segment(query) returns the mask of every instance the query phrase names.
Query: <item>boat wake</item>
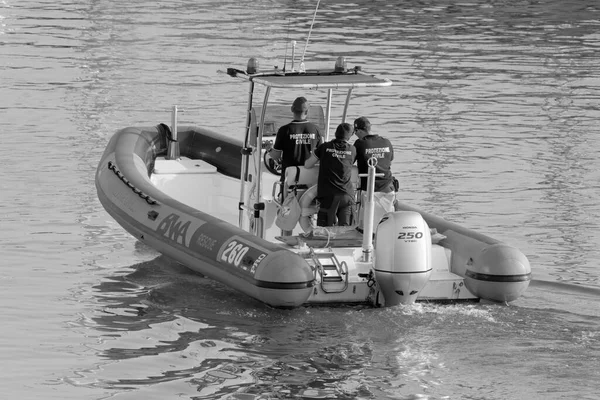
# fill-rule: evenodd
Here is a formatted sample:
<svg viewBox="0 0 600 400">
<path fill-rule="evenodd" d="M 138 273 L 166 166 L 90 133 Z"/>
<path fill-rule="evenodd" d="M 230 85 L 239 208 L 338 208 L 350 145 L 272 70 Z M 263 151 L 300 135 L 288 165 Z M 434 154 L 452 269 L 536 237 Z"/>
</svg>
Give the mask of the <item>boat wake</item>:
<svg viewBox="0 0 600 400">
<path fill-rule="evenodd" d="M 164 256 L 152 260 L 131 265 L 126 272 L 106 279 L 96 287 L 98 310 L 87 326 L 99 332 L 98 341 L 92 347 L 100 359 L 97 364 L 65 379 L 73 385 L 100 387 L 128 398 L 144 397 L 149 389 L 183 393 L 190 396 L 221 397 L 236 395 L 259 399 L 262 392 L 276 396 L 273 388 L 280 388 L 293 396 L 307 398 L 390 398 L 429 398 L 443 398 L 457 388 L 447 385 L 448 379 L 461 387 L 469 383 L 452 365 L 467 354 L 483 355 L 490 352 L 489 344 L 476 341 L 483 335 L 491 339 L 498 362 L 521 356 L 523 351 L 546 353 L 554 344 L 546 340 L 547 331 L 560 332 L 570 349 L 562 357 L 584 357 L 598 342 L 595 319 L 556 309 L 556 304 L 564 301 L 551 298 L 563 292 L 571 300 L 587 301 L 589 308 L 595 305 L 596 291 L 538 280 L 526 295 L 507 306 L 482 302 L 445 304 L 425 302 L 381 308 L 351 306 L 329 307 L 304 306 L 292 309 L 275 309 L 201 275 Z M 468 376 L 484 381 L 486 376 L 475 366 Z M 489 360 L 475 357 L 474 365 L 483 365 Z M 515 338 L 516 346 L 506 346 L 507 338 Z"/>
<path fill-rule="evenodd" d="M 581 294 L 593 296 L 600 297 L 600 288 L 592 287 L 579 284 L 575 283 L 555 281 L 532 279 L 529 286 L 565 293 Z"/>
</svg>

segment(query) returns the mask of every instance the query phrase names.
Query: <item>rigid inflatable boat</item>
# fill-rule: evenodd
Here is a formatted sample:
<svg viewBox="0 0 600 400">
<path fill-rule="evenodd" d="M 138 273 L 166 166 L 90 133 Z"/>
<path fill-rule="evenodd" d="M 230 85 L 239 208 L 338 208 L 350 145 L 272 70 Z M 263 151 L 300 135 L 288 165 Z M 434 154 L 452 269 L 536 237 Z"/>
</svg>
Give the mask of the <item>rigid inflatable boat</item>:
<svg viewBox="0 0 600 400">
<path fill-rule="evenodd" d="M 374 166 L 369 167 L 366 195 L 358 206 L 363 208 L 364 228 L 361 232 L 353 227 L 314 227 L 316 185 L 318 169 L 295 168 L 282 182 L 279 170 L 266 151 L 272 144 L 279 127 L 291 120 L 289 105 L 269 104 L 271 89 L 322 90 L 327 92 L 327 105 L 311 107 L 310 117 L 328 137 L 331 121 L 331 101 L 334 90 L 344 92 L 346 99 L 343 113 L 337 123 L 345 122 L 352 91 L 365 87 L 386 88 L 393 84 L 390 80 L 364 73 L 360 67 L 349 68 L 340 56 L 332 70 L 279 70 L 259 71 L 251 58 L 246 70 L 230 68 L 227 74 L 250 84 L 245 131 L 242 139 L 191 126 L 177 127 L 177 108 L 173 110 L 170 126 L 131 127 L 120 130 L 111 138 L 97 168 L 96 185 L 99 199 L 109 214 L 135 238 L 192 269 L 273 307 L 293 307 L 312 304 L 349 304 L 364 303 L 376 306 L 390 306 L 418 301 L 453 301 L 486 299 L 497 302 L 510 302 L 522 295 L 531 280 L 531 269 L 527 258 L 516 248 L 408 205 L 396 201 L 395 210 L 376 220 L 373 209 Z M 274 223 L 285 196 L 297 196 L 304 210 L 294 230 L 284 232 Z M 265 87 L 263 104 L 255 106 L 253 101 L 255 85 Z M 357 187 L 359 177 L 356 170 L 354 174 Z"/>
</svg>

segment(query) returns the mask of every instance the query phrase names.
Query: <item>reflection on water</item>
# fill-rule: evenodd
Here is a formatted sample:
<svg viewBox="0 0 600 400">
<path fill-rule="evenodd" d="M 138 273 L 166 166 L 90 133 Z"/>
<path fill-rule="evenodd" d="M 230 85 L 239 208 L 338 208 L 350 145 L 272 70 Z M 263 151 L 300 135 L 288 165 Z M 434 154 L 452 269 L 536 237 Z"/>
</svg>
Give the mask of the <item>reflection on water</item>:
<svg viewBox="0 0 600 400">
<path fill-rule="evenodd" d="M 80 322 L 96 335 L 96 343 L 89 347 L 99 356 L 95 366 L 67 379 L 74 386 L 105 389 L 124 398 L 159 398 L 167 394 L 177 393 L 190 398 L 238 398 L 251 399 L 284 398 L 444 398 L 458 392 L 468 396 L 487 391 L 492 398 L 518 398 L 523 392 L 537 398 L 545 398 L 524 389 L 534 378 L 550 388 L 558 388 L 552 381 L 558 369 L 543 377 L 537 369 L 539 360 L 547 357 L 547 351 L 560 364 L 600 365 L 589 351 L 600 346 L 596 307 L 582 307 L 580 315 L 545 308 L 546 299 L 532 297 L 521 302 L 535 308 L 500 306 L 496 304 L 440 305 L 422 303 L 408 307 L 377 309 L 366 307 L 315 307 L 286 310 L 271 309 L 162 257 L 132 266 L 128 273 L 107 278 L 93 288 L 98 305 L 93 316 Z M 598 293 L 568 294 L 571 300 L 597 298 Z M 582 378 L 596 379 L 597 370 L 587 369 Z M 507 369 L 492 377 L 485 374 L 491 369 Z M 489 386 L 491 382 L 503 388 L 501 393 Z M 545 293 L 534 291 L 536 297 Z"/>
<path fill-rule="evenodd" d="M 271 398 L 283 395 L 316 397 L 329 396 L 348 398 L 371 395 L 367 381 L 361 382 L 361 370 L 374 358 L 372 340 L 359 335 L 348 340 L 348 318 L 362 312 L 361 308 L 278 310 L 270 309 L 160 257 L 155 261 L 139 264 L 133 273 L 104 281 L 95 288 L 101 312 L 87 323 L 101 334 L 94 348 L 102 358 L 112 361 L 101 362 L 97 369 L 85 372 L 71 383 L 78 385 L 88 385 L 121 391 L 144 387 L 150 385 L 164 387 L 157 392 L 174 390 L 203 398 L 217 398 L 232 393 L 243 393 L 250 398 Z M 381 354 L 373 379 L 388 365 L 395 369 L 398 363 L 389 355 Z M 395 340 L 397 332 L 387 332 L 383 338 Z M 156 365 L 162 365 L 160 372 L 155 370 Z"/>
</svg>

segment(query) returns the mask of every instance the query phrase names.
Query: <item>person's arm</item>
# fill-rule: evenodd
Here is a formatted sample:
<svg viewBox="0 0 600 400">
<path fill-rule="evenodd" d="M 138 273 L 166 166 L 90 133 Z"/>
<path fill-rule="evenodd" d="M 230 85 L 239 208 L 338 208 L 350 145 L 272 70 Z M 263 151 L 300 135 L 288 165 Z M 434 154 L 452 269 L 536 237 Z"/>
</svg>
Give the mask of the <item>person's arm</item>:
<svg viewBox="0 0 600 400">
<path fill-rule="evenodd" d="M 283 153 L 282 150 L 278 150 L 274 148 L 271 148 L 269 151 L 271 158 L 272 158 L 279 163 L 281 162 L 282 154 Z"/>
<path fill-rule="evenodd" d="M 269 151 L 270 157 L 274 159 L 276 162 L 281 163 L 282 156 L 283 152 L 283 148 L 285 147 L 284 140 L 285 142 L 285 131 L 284 127 L 280 127 L 278 131 L 273 145 Z"/>
<path fill-rule="evenodd" d="M 310 157 L 305 161 L 304 167 L 308 169 L 313 168 L 319 160 L 315 154 L 313 152 Z"/>
</svg>

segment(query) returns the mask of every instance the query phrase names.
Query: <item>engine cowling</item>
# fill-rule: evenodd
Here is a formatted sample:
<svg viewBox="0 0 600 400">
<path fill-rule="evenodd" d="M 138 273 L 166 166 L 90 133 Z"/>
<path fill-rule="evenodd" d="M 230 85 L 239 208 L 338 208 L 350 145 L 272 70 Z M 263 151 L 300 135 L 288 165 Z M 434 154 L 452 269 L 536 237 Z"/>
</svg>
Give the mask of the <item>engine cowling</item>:
<svg viewBox="0 0 600 400">
<path fill-rule="evenodd" d="M 429 226 L 419 213 L 411 211 L 395 211 L 385 215 L 377 227 L 375 245 L 375 276 L 384 298 L 385 306 L 391 306 L 401 304 L 411 304 L 415 302 L 419 293 L 425 286 L 431 274 L 431 236 Z"/>
</svg>

